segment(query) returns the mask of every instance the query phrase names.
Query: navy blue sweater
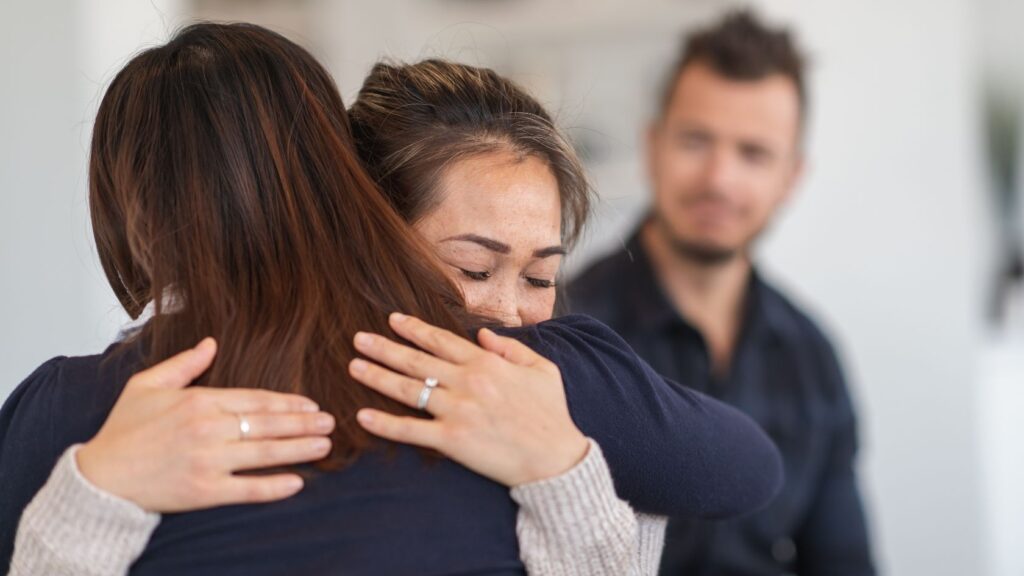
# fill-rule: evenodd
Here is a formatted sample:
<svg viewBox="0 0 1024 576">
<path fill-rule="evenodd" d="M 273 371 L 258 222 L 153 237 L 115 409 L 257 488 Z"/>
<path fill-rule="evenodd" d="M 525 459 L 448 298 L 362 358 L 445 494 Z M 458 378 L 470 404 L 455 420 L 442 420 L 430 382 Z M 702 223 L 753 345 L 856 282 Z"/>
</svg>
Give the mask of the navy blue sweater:
<svg viewBox="0 0 1024 576">
<path fill-rule="evenodd" d="M 515 533 L 516 508 L 505 488 L 450 461 L 428 462 L 414 449 L 399 447 L 394 455 L 371 451 L 345 470 L 315 474 L 298 496 L 271 504 L 232 506 L 181 514 L 167 514 L 132 570 L 132 574 L 419 574 L 522 574 Z M 560 367 L 572 416 L 581 430 L 601 444 L 620 495 L 641 511 L 678 516 L 721 517 L 752 511 L 767 503 L 781 485 L 781 462 L 775 447 L 751 420 L 733 408 L 659 377 L 611 330 L 589 317 L 572 316 L 511 332 Z M 17 522 L 24 507 L 45 482 L 58 457 L 70 445 L 88 440 L 99 430 L 130 375 L 141 367 L 131 354 L 113 355 L 109 349 L 104 355 L 74 358 L 61 357 L 49 360 L 19 386 L 0 410 L 0 567 L 9 563 Z"/>
</svg>

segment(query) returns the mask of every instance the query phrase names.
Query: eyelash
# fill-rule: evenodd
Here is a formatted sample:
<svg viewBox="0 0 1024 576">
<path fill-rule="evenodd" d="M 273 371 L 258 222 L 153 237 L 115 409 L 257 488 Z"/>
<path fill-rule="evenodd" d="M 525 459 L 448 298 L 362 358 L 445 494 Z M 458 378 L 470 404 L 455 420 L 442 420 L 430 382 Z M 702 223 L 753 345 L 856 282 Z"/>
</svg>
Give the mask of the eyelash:
<svg viewBox="0 0 1024 576">
<path fill-rule="evenodd" d="M 474 281 L 486 281 L 493 275 L 487 271 L 480 271 L 480 272 L 459 268 L 460 272 L 465 276 Z M 557 283 L 553 281 L 527 277 L 526 279 L 534 288 L 543 289 L 551 289 L 556 287 Z"/>
<path fill-rule="evenodd" d="M 487 271 L 478 272 L 459 268 L 463 275 L 474 281 L 485 281 L 491 277 L 491 273 Z"/>
</svg>

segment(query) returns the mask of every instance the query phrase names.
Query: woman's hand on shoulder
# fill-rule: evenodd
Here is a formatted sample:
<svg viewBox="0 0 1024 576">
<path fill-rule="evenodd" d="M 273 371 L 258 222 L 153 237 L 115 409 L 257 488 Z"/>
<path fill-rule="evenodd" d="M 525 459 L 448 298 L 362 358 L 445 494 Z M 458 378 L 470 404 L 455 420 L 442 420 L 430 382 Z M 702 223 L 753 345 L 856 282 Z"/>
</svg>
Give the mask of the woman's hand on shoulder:
<svg viewBox="0 0 1024 576">
<path fill-rule="evenodd" d="M 422 349 L 414 349 L 377 334 L 360 333 L 355 336 L 356 349 L 371 360 L 355 359 L 350 365 L 350 373 L 357 381 L 407 405 L 418 407 L 426 394 L 426 409 L 434 419 L 398 416 L 373 409 L 360 410 L 356 418 L 371 433 L 390 440 L 435 449 L 476 472 L 510 487 L 561 475 L 584 458 L 590 444 L 570 418 L 560 372 L 554 364 L 516 340 L 482 329 L 478 335 L 479 345 L 413 317 L 395 313 L 389 321 L 394 332 Z M 424 393 L 428 378 L 437 386 Z"/>
<path fill-rule="evenodd" d="M 132 376 L 99 433 L 77 451 L 76 462 L 83 476 L 97 488 L 128 500 L 151 512 L 179 512 L 223 505 L 273 501 L 293 496 L 304 486 L 300 476 L 290 473 L 237 476 L 234 472 L 303 463 L 323 458 L 330 451 L 329 433 L 334 429 L 334 419 L 306 397 L 263 390 L 186 387 L 210 366 L 216 353 L 216 342 L 208 337 L 196 346 Z"/>
</svg>

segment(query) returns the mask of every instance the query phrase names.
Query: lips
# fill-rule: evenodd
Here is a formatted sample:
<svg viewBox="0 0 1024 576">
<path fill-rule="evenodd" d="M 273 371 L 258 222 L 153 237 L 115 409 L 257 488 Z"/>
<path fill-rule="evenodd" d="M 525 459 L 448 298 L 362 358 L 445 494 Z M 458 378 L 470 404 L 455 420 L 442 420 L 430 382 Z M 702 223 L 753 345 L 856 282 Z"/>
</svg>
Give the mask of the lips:
<svg viewBox="0 0 1024 576">
<path fill-rule="evenodd" d="M 694 202 L 688 203 L 683 208 L 687 214 L 700 220 L 715 221 L 719 221 L 729 219 L 735 216 L 737 211 L 733 206 L 726 202 L 717 200 L 702 200 Z"/>
</svg>

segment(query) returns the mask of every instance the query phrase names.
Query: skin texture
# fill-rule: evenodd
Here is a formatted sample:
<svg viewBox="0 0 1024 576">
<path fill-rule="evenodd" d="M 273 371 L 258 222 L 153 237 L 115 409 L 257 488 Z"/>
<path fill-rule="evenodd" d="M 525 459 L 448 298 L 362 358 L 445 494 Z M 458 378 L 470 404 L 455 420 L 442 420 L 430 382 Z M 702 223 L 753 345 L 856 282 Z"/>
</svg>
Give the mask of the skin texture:
<svg viewBox="0 0 1024 576">
<path fill-rule="evenodd" d="M 648 169 L 654 192 L 654 207 L 658 222 L 672 243 L 700 251 L 733 255 L 743 251 L 765 227 L 773 213 L 787 200 L 802 169 L 800 149 L 800 105 L 795 85 L 783 75 L 770 76 L 761 80 L 739 82 L 722 77 L 699 62 L 684 69 L 673 96 L 661 119 L 650 129 L 648 141 Z"/>
<path fill-rule="evenodd" d="M 555 366 L 519 343 L 484 330 L 478 336 L 479 346 L 419 321 L 398 315 L 390 320 L 395 332 L 424 349 L 425 353 L 373 334 L 359 334 L 355 340 L 356 348 L 374 362 L 355 360 L 349 370 L 356 380 L 414 407 L 426 377 L 437 377 L 442 383 L 432 394 L 428 409 L 435 419 L 402 418 L 373 410 L 359 411 L 359 422 L 370 432 L 392 440 L 436 449 L 466 466 L 505 485 L 514 486 L 559 475 L 573 467 L 587 454 L 587 439 L 573 423 L 567 409 L 561 377 Z M 414 225 L 435 248 L 451 278 L 462 288 L 469 309 L 513 326 L 534 324 L 552 318 L 555 299 L 555 282 L 562 259 L 560 198 L 557 180 L 546 163 L 535 157 L 499 152 L 465 159 L 449 167 L 441 177 L 442 201 Z"/>
<path fill-rule="evenodd" d="M 560 242 L 561 216 L 558 183 L 545 161 L 533 156 L 519 157 L 509 152 L 497 152 L 465 159 L 447 168 L 441 179 L 441 203 L 416 222 L 415 227 L 434 247 L 450 275 L 462 288 L 469 308 L 511 326 L 530 325 L 551 318 L 555 301 L 555 282 L 564 251 Z"/>
<path fill-rule="evenodd" d="M 332 446 L 327 436 L 335 425 L 334 418 L 305 397 L 262 390 L 197 388 L 184 388 L 209 367 L 218 349 L 213 338 L 206 338 L 196 346 L 131 377 L 100 432 L 77 452 L 77 464 L 83 475 L 97 488 L 133 502 L 149 512 L 179 512 L 219 505 L 273 501 L 293 495 L 304 486 L 300 475 L 288 473 L 259 476 L 236 476 L 233 472 L 293 464 L 323 458 Z M 246 440 L 241 441 L 238 414 L 244 414 L 252 427 Z"/>
<path fill-rule="evenodd" d="M 436 377 L 443 383 L 432 392 L 426 409 L 434 419 L 396 416 L 370 408 L 358 411 L 358 422 L 372 433 L 394 441 L 436 449 L 473 470 L 509 487 L 557 476 L 571 468 L 584 458 L 590 445 L 570 417 L 558 367 L 518 341 L 484 330 L 479 331 L 480 346 L 415 318 L 396 313 L 388 319 L 396 333 L 422 349 L 418 350 L 376 334 L 360 333 L 353 339 L 358 350 L 372 361 L 353 359 L 349 372 L 360 382 L 407 405 L 415 406 L 425 378 Z"/>
</svg>

